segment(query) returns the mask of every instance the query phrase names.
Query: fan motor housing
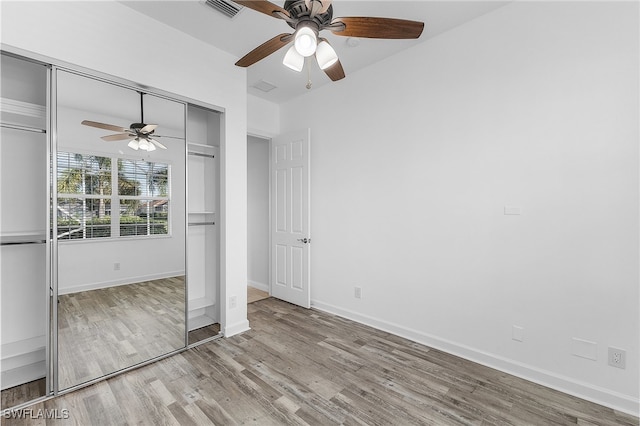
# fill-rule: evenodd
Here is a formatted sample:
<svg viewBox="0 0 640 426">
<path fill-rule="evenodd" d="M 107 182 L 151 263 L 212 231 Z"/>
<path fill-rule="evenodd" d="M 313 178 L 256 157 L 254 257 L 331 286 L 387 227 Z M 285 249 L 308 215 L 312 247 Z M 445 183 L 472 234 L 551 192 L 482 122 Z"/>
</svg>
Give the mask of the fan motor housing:
<svg viewBox="0 0 640 426">
<path fill-rule="evenodd" d="M 317 14 L 312 18 L 310 16 L 310 10 L 306 7 L 305 0 L 286 0 L 283 8 L 287 11 L 295 22 L 288 22 L 288 25 L 296 30 L 299 24 L 306 21 L 314 23 L 320 29 L 330 24 L 333 16 L 333 7 L 331 4 L 326 12 Z"/>
</svg>

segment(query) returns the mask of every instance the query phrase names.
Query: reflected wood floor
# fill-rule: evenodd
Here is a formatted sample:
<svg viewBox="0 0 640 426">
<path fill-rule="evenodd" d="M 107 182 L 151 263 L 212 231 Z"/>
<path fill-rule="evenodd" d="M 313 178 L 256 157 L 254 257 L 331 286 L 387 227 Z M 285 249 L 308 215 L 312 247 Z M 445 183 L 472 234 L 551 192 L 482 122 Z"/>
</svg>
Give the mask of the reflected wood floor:
<svg viewBox="0 0 640 426">
<path fill-rule="evenodd" d="M 5 420 L 6 424 L 62 424 L 95 425 L 119 424 L 170 425 L 246 424 L 273 425 L 289 424 L 296 425 L 570 425 L 638 425 L 638 419 L 589 402 L 572 397 L 354 322 L 314 310 L 306 310 L 269 297 L 248 306 L 252 330 L 240 335 L 207 343 L 155 363 L 32 407 L 35 413 L 38 409 L 68 409 L 70 418 L 66 420 Z"/>
<path fill-rule="evenodd" d="M 185 285 L 184 276 L 179 276 L 69 294 L 59 296 L 58 313 L 58 343 L 59 387 L 63 389 L 97 378 L 181 348 L 185 346 Z"/>
</svg>

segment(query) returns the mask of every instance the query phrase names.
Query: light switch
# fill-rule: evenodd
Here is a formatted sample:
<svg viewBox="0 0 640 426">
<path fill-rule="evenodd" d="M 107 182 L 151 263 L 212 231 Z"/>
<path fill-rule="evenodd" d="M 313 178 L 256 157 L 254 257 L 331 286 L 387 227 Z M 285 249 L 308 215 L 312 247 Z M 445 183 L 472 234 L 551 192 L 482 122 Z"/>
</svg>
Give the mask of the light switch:
<svg viewBox="0 0 640 426">
<path fill-rule="evenodd" d="M 517 206 L 504 206 L 504 215 L 520 215 L 522 214 L 522 210 L 521 207 Z"/>
<path fill-rule="evenodd" d="M 524 328 L 520 326 L 514 325 L 513 324 L 512 331 L 512 339 L 519 342 L 523 342 L 524 338 Z"/>
<path fill-rule="evenodd" d="M 597 343 L 577 338 L 572 338 L 572 354 L 579 357 L 596 361 L 597 359 Z"/>
</svg>

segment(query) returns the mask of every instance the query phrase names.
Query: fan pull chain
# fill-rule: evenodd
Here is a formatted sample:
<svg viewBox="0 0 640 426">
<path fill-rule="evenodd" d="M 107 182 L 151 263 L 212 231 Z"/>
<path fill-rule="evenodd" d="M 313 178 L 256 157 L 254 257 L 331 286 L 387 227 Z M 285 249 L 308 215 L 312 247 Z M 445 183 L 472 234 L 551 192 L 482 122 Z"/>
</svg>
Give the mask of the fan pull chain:
<svg viewBox="0 0 640 426">
<path fill-rule="evenodd" d="M 308 90 L 312 88 L 311 73 L 311 67 L 309 63 L 308 62 L 308 57 L 304 59 L 306 63 L 305 63 L 307 70 L 308 77 L 308 81 L 306 85 L 306 87 Z"/>
</svg>

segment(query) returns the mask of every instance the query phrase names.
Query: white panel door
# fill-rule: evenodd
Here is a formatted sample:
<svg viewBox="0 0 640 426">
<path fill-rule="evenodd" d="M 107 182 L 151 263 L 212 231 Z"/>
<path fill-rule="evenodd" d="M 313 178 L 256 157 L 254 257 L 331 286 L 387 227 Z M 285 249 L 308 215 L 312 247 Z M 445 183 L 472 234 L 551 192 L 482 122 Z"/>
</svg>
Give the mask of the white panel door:
<svg viewBox="0 0 640 426">
<path fill-rule="evenodd" d="M 272 140 L 271 171 L 271 233 L 272 237 L 271 258 L 271 295 L 275 297 L 306 308 L 310 307 L 310 169 L 309 165 L 310 129 L 277 137 Z"/>
</svg>

